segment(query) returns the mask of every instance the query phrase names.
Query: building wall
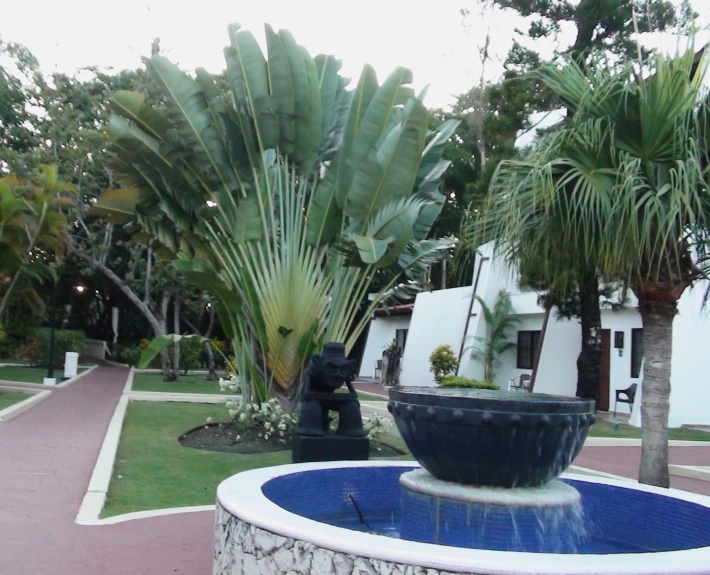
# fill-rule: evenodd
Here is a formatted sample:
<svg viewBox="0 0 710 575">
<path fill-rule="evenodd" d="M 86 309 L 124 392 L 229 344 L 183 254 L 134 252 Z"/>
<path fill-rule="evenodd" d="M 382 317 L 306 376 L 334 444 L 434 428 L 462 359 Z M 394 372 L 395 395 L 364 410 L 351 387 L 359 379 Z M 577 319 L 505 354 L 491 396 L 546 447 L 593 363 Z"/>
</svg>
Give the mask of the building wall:
<svg viewBox="0 0 710 575">
<path fill-rule="evenodd" d="M 459 352 L 472 292 L 471 286 L 431 292 L 423 292 L 417 295 L 403 358 L 403 367 L 399 384 L 409 386 L 434 386 L 433 374 L 429 371 L 429 357 L 433 350 L 440 345 L 447 344 L 451 346 L 455 353 Z"/>
<path fill-rule="evenodd" d="M 409 329 L 411 316 L 407 315 L 405 316 L 391 316 L 375 317 L 371 320 L 365 348 L 361 361 L 359 373 L 360 377 L 375 377 L 375 361 L 382 359 L 382 354 L 385 348 L 391 343 L 395 337 L 397 329 Z"/>
<path fill-rule="evenodd" d="M 710 425 L 710 377 L 707 370 L 710 339 L 710 321 L 708 317 L 710 309 L 702 309 L 703 296 L 707 287 L 707 282 L 698 283 L 692 290 L 686 290 L 679 303 L 679 309 L 673 325 L 673 354 L 671 368 L 671 392 L 669 425 L 673 427 L 684 424 Z"/>
</svg>

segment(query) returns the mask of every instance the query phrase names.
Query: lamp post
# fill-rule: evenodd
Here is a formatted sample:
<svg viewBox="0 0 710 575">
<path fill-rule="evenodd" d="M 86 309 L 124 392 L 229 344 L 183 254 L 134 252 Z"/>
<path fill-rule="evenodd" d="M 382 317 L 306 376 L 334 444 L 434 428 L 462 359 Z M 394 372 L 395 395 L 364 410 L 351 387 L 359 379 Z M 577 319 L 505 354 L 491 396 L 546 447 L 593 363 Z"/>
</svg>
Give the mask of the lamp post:
<svg viewBox="0 0 710 575">
<path fill-rule="evenodd" d="M 55 281 L 53 294 L 52 297 L 52 304 L 50 316 L 50 345 L 47 377 L 43 380 L 45 385 L 55 385 L 56 381 L 53 364 L 55 344 L 56 310 L 57 304 L 58 282 Z"/>
</svg>

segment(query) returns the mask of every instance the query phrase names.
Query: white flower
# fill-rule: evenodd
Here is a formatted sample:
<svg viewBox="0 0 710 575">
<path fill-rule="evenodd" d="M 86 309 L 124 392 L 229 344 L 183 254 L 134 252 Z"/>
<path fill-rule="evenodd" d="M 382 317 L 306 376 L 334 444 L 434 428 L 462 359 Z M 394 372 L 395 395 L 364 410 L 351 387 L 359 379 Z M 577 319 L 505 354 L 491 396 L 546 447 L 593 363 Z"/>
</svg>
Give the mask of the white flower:
<svg viewBox="0 0 710 575">
<path fill-rule="evenodd" d="M 270 435 L 269 434 L 265 434 L 264 437 L 265 440 L 269 440 L 270 439 Z"/>
<path fill-rule="evenodd" d="M 213 421 L 212 417 L 207 417 L 206 420 L 207 423 L 211 423 Z"/>
<path fill-rule="evenodd" d="M 235 441 L 237 441 L 238 442 L 241 438 L 240 434 L 239 436 L 238 434 L 235 439 Z"/>
<path fill-rule="evenodd" d="M 232 409 L 230 409 L 229 412 L 230 417 L 232 418 L 236 417 L 238 412 L 236 410 Z"/>
<path fill-rule="evenodd" d="M 245 421 L 247 416 L 246 415 L 245 413 L 240 413 L 238 418 L 239 422 L 243 422 Z"/>
</svg>

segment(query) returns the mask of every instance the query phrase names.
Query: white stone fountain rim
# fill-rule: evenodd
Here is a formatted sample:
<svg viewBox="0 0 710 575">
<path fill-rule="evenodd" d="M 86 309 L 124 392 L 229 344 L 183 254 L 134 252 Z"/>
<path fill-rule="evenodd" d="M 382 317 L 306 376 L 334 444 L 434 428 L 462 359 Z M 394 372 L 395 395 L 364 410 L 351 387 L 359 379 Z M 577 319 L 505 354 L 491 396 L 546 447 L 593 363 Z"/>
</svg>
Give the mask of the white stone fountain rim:
<svg viewBox="0 0 710 575">
<path fill-rule="evenodd" d="M 287 511 L 270 500 L 262 493 L 262 486 L 270 480 L 295 473 L 328 469 L 367 467 L 419 467 L 415 462 L 387 461 L 374 461 L 291 464 L 251 470 L 234 475 L 221 483 L 217 490 L 217 499 L 224 509 L 244 522 L 281 536 L 303 541 L 337 552 L 358 556 L 452 572 L 474 573 L 481 575 L 708 575 L 710 571 L 710 547 L 663 552 L 604 555 L 528 553 L 481 550 L 427 544 L 371 534 L 328 525 Z M 566 474 L 562 476 L 574 480 L 633 489 L 686 501 L 710 508 L 710 497 L 695 494 L 674 489 L 666 489 L 603 478 Z M 669 529 L 673 520 L 669 517 Z"/>
</svg>

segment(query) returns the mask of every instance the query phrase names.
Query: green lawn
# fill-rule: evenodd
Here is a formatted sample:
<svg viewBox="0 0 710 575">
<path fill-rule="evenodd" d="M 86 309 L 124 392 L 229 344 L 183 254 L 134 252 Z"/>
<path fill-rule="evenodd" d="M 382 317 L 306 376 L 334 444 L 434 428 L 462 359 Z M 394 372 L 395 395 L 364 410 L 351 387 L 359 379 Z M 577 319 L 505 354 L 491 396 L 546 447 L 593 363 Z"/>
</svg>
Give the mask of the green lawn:
<svg viewBox="0 0 710 575">
<path fill-rule="evenodd" d="M 0 367 L 0 380 L 8 381 L 43 384 L 43 379 L 47 374 L 47 368 L 23 367 Z M 63 368 L 55 368 L 54 373 L 58 383 L 60 382 L 63 374 Z M 78 373 L 84 372 L 84 368 L 79 368 Z"/>
<path fill-rule="evenodd" d="M 217 421 L 225 419 L 225 406 L 216 405 L 149 402 L 131 402 L 126 415 L 109 492 L 103 516 L 109 516 L 141 510 L 213 504 L 217 485 L 224 479 L 236 473 L 254 468 L 289 463 L 291 458 L 289 451 L 252 455 L 247 455 L 211 452 L 184 447 L 179 444 L 178 437 L 186 431 L 203 423 L 210 417 Z"/>
<path fill-rule="evenodd" d="M 14 404 L 28 399 L 31 395 L 23 392 L 11 391 L 0 390 L 0 411 Z"/>
<path fill-rule="evenodd" d="M 164 382 L 161 374 L 136 373 L 134 379 L 132 389 L 136 391 L 166 392 L 177 393 L 224 394 L 220 390 L 218 382 L 211 382 L 205 381 L 206 375 L 202 375 L 194 374 L 180 377 L 178 382 Z"/>
<path fill-rule="evenodd" d="M 218 405 L 132 401 L 128 407 L 103 517 L 142 510 L 212 504 L 215 499 L 216 486 L 224 479 L 236 473 L 249 469 L 291 463 L 291 451 L 249 455 L 211 452 L 181 446 L 177 438 L 186 431 L 203 423 L 210 417 L 217 421 L 225 419 L 225 407 Z M 394 446 L 404 449 L 402 438 L 392 436 L 385 440 Z M 409 455 L 396 459 L 412 459 Z"/>
<path fill-rule="evenodd" d="M 641 435 L 641 429 L 635 427 L 623 424 L 616 424 L 606 421 L 598 421 L 591 427 L 590 436 L 595 437 L 634 438 L 640 439 Z M 710 433 L 691 429 L 678 428 L 669 430 L 669 439 L 674 440 L 703 441 L 710 441 Z"/>
</svg>

